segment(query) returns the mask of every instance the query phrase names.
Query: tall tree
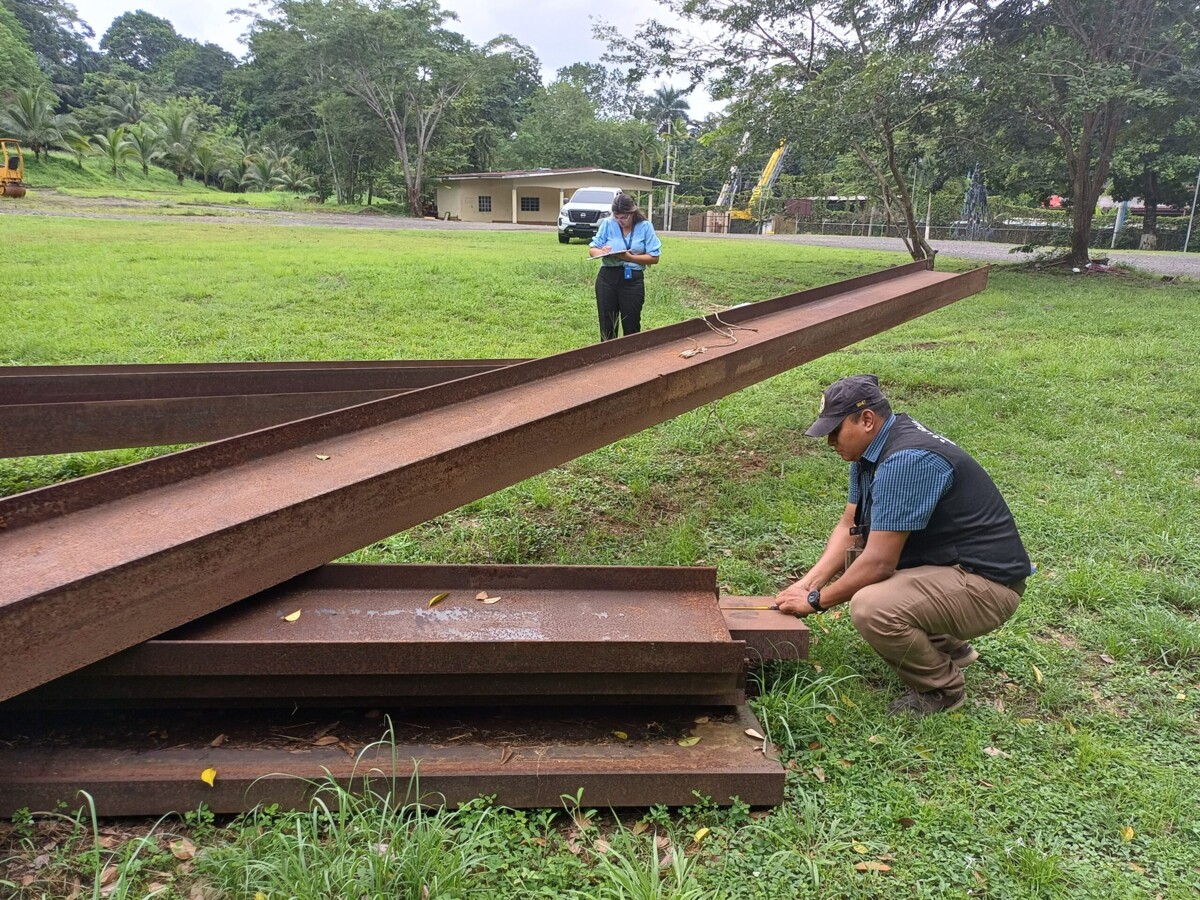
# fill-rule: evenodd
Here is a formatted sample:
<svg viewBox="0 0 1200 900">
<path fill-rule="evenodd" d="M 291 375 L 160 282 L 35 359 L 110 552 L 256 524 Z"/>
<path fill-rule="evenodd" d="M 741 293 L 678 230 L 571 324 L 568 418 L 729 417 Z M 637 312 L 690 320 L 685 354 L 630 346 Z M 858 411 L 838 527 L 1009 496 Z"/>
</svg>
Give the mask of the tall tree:
<svg viewBox="0 0 1200 900">
<path fill-rule="evenodd" d="M 87 42 L 93 35 L 92 29 L 80 19 L 73 4 L 60 0 L 1 0 L 0 8 L 7 7 L 20 23 L 28 37 L 28 43 L 41 70 L 48 78 L 58 96 L 74 99 L 85 74 L 95 68 L 97 55 Z M 0 57 L 4 54 L 3 48 L 6 42 L 0 33 Z M 27 82 L 1 82 L 13 85 Z"/>
<path fill-rule="evenodd" d="M 568 82 L 581 89 L 596 108 L 598 117 L 612 119 L 628 116 L 638 101 L 637 93 L 630 84 L 623 80 L 614 80 L 612 70 L 598 63 L 579 62 L 557 69 L 555 81 Z"/>
<path fill-rule="evenodd" d="M 0 87 L 0 91 L 10 91 L 19 87 L 36 87 L 46 82 L 45 76 L 38 67 L 37 61 L 30 46 L 28 35 L 23 26 L 8 9 L 0 4 Z"/>
<path fill-rule="evenodd" d="M 609 41 L 609 59 L 630 67 L 631 75 L 685 73 L 694 85 L 707 81 L 714 96 L 734 99 L 756 112 L 749 125 L 762 143 L 768 132 L 806 147 L 837 143 L 852 150 L 875 183 L 888 218 L 902 225 L 902 235 L 914 260 L 933 257 L 914 213 L 912 167 L 926 152 L 938 107 L 962 86 L 956 59 L 977 9 L 972 4 L 923 0 L 668 0 L 664 4 L 678 17 L 715 36 L 710 39 L 692 36 L 656 21 L 645 23 L 631 42 L 609 28 L 600 31 Z"/>
<path fill-rule="evenodd" d="M 687 121 L 691 106 L 685 97 L 690 91 L 663 84 L 656 88 L 647 97 L 643 106 L 639 111 L 641 117 L 660 129 L 671 126 L 678 120 Z"/>
<path fill-rule="evenodd" d="M 450 16 L 433 0 L 276 0 L 269 16 L 257 19 L 252 28 L 280 27 L 303 37 L 309 66 L 321 69 L 322 75 L 365 106 L 384 126 L 404 176 L 406 199 L 411 215 L 424 215 L 427 182 L 426 165 L 450 106 L 469 84 L 480 63 L 479 53 L 461 36 L 442 27 Z"/>
<path fill-rule="evenodd" d="M 226 74 L 235 68 L 237 61 L 233 55 L 213 43 L 200 43 L 188 40 L 179 47 L 165 55 L 158 63 L 155 73 L 177 94 L 197 96 L 209 103 L 219 103 L 222 98 L 223 81 Z"/>
<path fill-rule="evenodd" d="M 1163 106 L 1171 99 L 1162 79 L 1169 70 L 1181 32 L 1194 31 L 1196 10 L 1191 0 L 1004 0 L 983 20 L 984 53 L 978 58 L 982 64 L 981 95 L 1009 117 L 1023 121 L 1030 130 L 1048 133 L 1059 147 L 1070 186 L 1071 238 L 1066 261 L 1075 266 L 1089 261 L 1089 239 L 1097 202 L 1107 182 L 1120 137 L 1137 111 Z"/>
<path fill-rule="evenodd" d="M 149 71 L 168 54 L 184 46 L 187 40 L 178 34 L 170 20 L 139 10 L 134 12 L 127 12 L 116 18 L 101 39 L 100 48 L 110 57 L 140 71 Z"/>
</svg>

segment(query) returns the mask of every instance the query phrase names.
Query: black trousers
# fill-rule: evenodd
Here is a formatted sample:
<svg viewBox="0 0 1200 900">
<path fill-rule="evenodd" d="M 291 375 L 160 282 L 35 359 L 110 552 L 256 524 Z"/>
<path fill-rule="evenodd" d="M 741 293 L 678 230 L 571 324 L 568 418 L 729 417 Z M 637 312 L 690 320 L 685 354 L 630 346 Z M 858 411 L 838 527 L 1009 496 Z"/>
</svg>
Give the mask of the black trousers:
<svg viewBox="0 0 1200 900">
<path fill-rule="evenodd" d="M 641 331 L 640 315 L 645 301 L 644 270 L 630 270 L 631 278 L 625 279 L 625 266 L 601 266 L 595 285 L 601 341 L 617 338 L 618 324 L 623 335 L 635 334 Z"/>
</svg>

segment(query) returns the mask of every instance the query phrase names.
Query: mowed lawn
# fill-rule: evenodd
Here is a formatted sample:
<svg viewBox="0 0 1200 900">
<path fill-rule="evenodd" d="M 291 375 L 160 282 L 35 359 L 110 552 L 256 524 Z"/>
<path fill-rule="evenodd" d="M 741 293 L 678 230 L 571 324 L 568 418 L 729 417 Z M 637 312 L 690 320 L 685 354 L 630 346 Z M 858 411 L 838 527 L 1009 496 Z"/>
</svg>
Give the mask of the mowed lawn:
<svg viewBox="0 0 1200 900">
<path fill-rule="evenodd" d="M 773 593 L 815 559 L 845 498 L 845 465 L 820 442 L 802 437 L 825 383 L 846 373 L 876 372 L 896 405 L 975 454 L 1008 498 L 1038 571 L 1013 622 L 977 643 L 983 659 L 967 673 L 968 703 L 962 712 L 917 722 L 890 720 L 882 712 L 900 687 L 837 611 L 816 620 L 810 661 L 769 668 L 754 706 L 789 768 L 788 803 L 766 817 L 703 802 L 682 811 L 646 813 L 654 834 L 669 834 L 689 865 L 668 879 L 705 897 L 1195 897 L 1200 882 L 1200 285 L 1139 277 L 1079 276 L 996 269 L 987 292 L 789 372 L 353 554 L 359 561 L 713 565 L 730 593 Z M 594 268 L 580 243 L 562 247 L 550 233 L 348 230 L 168 222 L 6 218 L 5 266 L 0 272 L 0 365 L 326 359 L 529 357 L 559 352 L 595 341 Z M 651 839 L 603 810 L 580 826 L 579 817 L 477 809 L 451 827 L 447 842 L 474 854 L 459 896 L 653 896 L 625 889 L 595 837 L 651 873 Z M 827 250 L 776 242 L 670 237 L 648 283 L 647 328 L 905 262 L 894 254 Z M 190 816 L 193 836 L 205 851 L 193 869 L 180 871 L 161 843 L 154 850 L 167 896 L 186 897 L 197 878 L 236 898 L 336 896 L 271 882 L 283 863 L 258 858 L 253 828 Z M 0 494 L 9 494 L 128 462 L 159 451 L 122 451 L 0 461 Z M 20 896 L 58 896 L 50 887 L 96 864 L 62 847 Z M 8 878 L 39 853 L 36 822 L 0 828 L 0 861 L 11 854 Z M 347 851 L 370 859 L 375 845 L 343 836 Z M 276 815 L 271 826 L 285 832 L 295 821 Z"/>
</svg>

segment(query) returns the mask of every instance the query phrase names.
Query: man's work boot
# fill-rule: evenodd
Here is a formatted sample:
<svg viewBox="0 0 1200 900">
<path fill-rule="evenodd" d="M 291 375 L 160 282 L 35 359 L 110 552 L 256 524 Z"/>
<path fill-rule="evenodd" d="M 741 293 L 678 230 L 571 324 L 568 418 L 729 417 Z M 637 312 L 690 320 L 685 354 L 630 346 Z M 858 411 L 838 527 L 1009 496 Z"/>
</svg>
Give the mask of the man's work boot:
<svg viewBox="0 0 1200 900">
<path fill-rule="evenodd" d="M 960 708 L 965 702 L 965 691 L 961 689 L 955 690 L 936 690 L 925 692 L 918 692 L 910 688 L 901 697 L 889 704 L 886 712 L 890 715 L 907 715 L 919 718 L 933 713 L 953 711 Z"/>
<path fill-rule="evenodd" d="M 969 666 L 978 660 L 980 655 L 970 644 L 963 644 L 960 648 L 950 655 L 951 660 L 959 669 L 963 669 Z"/>
</svg>

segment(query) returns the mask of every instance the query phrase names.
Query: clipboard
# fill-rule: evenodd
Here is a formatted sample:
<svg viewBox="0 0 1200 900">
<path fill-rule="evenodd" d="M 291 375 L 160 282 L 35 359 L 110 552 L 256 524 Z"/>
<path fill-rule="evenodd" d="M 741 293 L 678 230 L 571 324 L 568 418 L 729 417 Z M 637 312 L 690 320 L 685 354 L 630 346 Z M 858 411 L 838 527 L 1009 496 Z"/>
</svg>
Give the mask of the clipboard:
<svg viewBox="0 0 1200 900">
<path fill-rule="evenodd" d="M 591 256 L 589 253 L 588 260 L 600 260 L 627 252 L 631 252 L 622 248 L 610 251 L 609 253 L 596 256 Z"/>
</svg>

